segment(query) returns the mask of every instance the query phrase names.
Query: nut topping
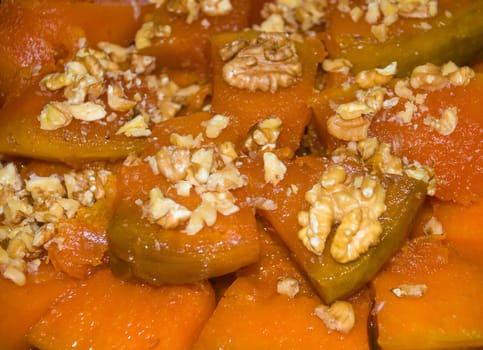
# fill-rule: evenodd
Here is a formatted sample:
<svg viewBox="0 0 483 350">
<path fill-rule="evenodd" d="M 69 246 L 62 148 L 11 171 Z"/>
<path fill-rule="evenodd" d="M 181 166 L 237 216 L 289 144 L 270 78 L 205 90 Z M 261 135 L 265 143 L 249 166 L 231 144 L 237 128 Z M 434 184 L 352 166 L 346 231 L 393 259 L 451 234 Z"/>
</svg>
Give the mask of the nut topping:
<svg viewBox="0 0 483 350">
<path fill-rule="evenodd" d="M 242 89 L 247 89 L 251 91 L 257 90 L 274 92 L 280 87 L 288 87 L 294 85 L 301 76 L 302 70 L 302 66 L 295 47 L 295 43 L 285 35 L 280 33 L 262 33 L 255 39 L 251 40 L 246 47 L 239 41 L 235 44 L 230 43 L 220 50 L 222 58 L 230 57 L 230 55 L 236 48 L 238 51 L 228 59 L 223 67 L 223 78 L 230 85 Z"/>
</svg>

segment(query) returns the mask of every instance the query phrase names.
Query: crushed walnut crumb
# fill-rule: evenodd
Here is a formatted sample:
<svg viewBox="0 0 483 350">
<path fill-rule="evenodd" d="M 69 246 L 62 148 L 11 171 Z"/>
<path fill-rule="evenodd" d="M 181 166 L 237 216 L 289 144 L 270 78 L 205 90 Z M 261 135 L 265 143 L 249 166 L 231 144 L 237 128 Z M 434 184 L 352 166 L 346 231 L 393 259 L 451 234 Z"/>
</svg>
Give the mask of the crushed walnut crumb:
<svg viewBox="0 0 483 350">
<path fill-rule="evenodd" d="M 294 278 L 290 277 L 283 277 L 285 278 L 280 278 L 277 283 L 277 293 L 281 295 L 284 295 L 290 298 L 293 298 L 299 293 L 300 289 L 298 280 Z"/>
<path fill-rule="evenodd" d="M 254 151 L 259 150 L 266 151 L 275 149 L 278 138 L 279 137 L 283 126 L 282 121 L 279 117 L 272 116 L 259 122 L 251 128 L 247 137 L 244 143 L 244 148 L 249 151 Z"/>
<path fill-rule="evenodd" d="M 435 216 L 432 216 L 425 224 L 423 228 L 423 231 L 425 234 L 440 237 L 444 236 L 444 232 L 442 224 Z"/>
<path fill-rule="evenodd" d="M 221 133 L 228 125 L 229 121 L 229 118 L 225 116 L 218 114 L 214 116 L 214 117 L 207 121 L 202 124 L 206 129 L 205 133 L 208 138 L 217 138 Z"/>
<path fill-rule="evenodd" d="M 266 182 L 271 184 L 275 186 L 284 178 L 287 168 L 283 162 L 279 159 L 278 159 L 277 155 L 271 152 L 266 152 L 263 154 L 264 168 L 264 177 Z"/>
<path fill-rule="evenodd" d="M 424 296 L 428 289 L 427 285 L 423 284 L 402 284 L 392 289 L 391 288 L 392 293 L 397 297 L 399 298 L 406 297 L 419 298 Z"/>
<path fill-rule="evenodd" d="M 316 316 L 320 318 L 324 322 L 328 329 L 340 332 L 346 334 L 351 331 L 355 324 L 355 314 L 354 310 L 352 306 L 349 302 L 343 301 L 335 301 L 331 306 L 324 305 L 320 305 L 316 307 L 314 311 Z"/>
<path fill-rule="evenodd" d="M 428 116 L 424 119 L 423 123 L 431 128 L 431 129 L 444 136 L 447 136 L 453 133 L 457 126 L 458 120 L 458 109 L 455 107 L 451 107 L 444 110 L 440 118 L 436 118 L 432 116 Z"/>
<path fill-rule="evenodd" d="M 153 39 L 158 38 L 168 38 L 171 34 L 171 27 L 168 25 L 161 25 L 152 21 L 148 21 L 143 24 L 140 29 L 136 32 L 135 39 L 135 43 L 136 49 L 140 50 L 148 48 L 152 46 Z"/>
</svg>

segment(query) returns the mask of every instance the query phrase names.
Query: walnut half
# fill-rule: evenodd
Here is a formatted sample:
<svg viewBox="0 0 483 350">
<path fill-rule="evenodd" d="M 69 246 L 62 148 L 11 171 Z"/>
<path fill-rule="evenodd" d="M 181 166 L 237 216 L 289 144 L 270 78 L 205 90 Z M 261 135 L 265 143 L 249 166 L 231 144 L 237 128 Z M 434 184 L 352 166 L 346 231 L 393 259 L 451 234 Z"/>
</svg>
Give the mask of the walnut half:
<svg viewBox="0 0 483 350">
<path fill-rule="evenodd" d="M 220 50 L 220 55 L 226 62 L 223 67 L 222 73 L 225 81 L 231 86 L 252 91 L 258 90 L 275 92 L 280 87 L 289 87 L 296 83 L 302 73 L 302 65 L 299 57 L 297 53 L 294 41 L 290 39 L 283 33 L 261 33 L 258 37 L 243 45 L 234 45 L 230 42 Z M 226 55 L 227 48 L 236 52 L 230 55 Z M 237 43 L 242 42 L 237 39 Z"/>
</svg>

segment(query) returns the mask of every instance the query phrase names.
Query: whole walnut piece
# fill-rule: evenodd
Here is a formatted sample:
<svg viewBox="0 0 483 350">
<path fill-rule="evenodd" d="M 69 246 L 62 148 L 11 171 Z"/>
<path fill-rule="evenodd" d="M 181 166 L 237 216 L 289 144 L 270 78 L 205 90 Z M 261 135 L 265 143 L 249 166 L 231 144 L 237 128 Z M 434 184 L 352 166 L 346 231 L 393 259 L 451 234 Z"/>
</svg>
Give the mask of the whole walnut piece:
<svg viewBox="0 0 483 350">
<path fill-rule="evenodd" d="M 295 84 L 302 74 L 302 65 L 296 50 L 295 43 L 286 35 L 282 33 L 262 33 L 256 38 L 248 42 L 244 41 L 243 39 L 235 41 L 238 44 L 230 43 L 226 44 L 220 51 L 220 55 L 225 62 L 222 72 L 224 80 L 231 86 L 252 91 L 260 90 L 265 92 L 269 91 L 274 92 L 280 87 L 289 87 Z"/>
</svg>

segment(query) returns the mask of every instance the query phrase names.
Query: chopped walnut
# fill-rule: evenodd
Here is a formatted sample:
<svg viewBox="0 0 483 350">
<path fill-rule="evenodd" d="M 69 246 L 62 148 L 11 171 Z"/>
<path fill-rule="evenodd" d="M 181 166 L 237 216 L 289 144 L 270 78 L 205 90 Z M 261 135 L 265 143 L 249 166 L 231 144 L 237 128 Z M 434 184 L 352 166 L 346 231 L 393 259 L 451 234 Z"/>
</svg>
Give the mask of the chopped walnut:
<svg viewBox="0 0 483 350">
<path fill-rule="evenodd" d="M 40 228 L 35 234 L 33 237 L 32 244 L 35 247 L 40 247 L 44 245 L 51 239 L 55 236 L 55 227 L 52 223 L 48 223 L 40 227 Z"/>
<path fill-rule="evenodd" d="M 274 153 L 270 152 L 266 152 L 263 154 L 264 168 L 264 177 L 266 182 L 276 186 L 284 177 L 287 169 L 284 163 L 280 160 L 278 158 Z"/>
<path fill-rule="evenodd" d="M 358 101 L 353 101 L 355 102 L 350 102 L 341 104 L 337 107 L 336 112 L 342 119 L 346 120 L 350 120 L 362 117 L 364 115 L 372 113 L 374 111 L 368 105 L 362 102 Z"/>
<path fill-rule="evenodd" d="M 12 264 L 7 266 L 3 272 L 3 277 L 10 280 L 19 286 L 22 286 L 26 284 L 26 276 L 24 272 L 23 271 L 25 268 L 25 264 L 22 264 L 21 267 L 17 267 Z"/>
<path fill-rule="evenodd" d="M 203 140 L 203 137 L 201 133 L 194 137 L 190 134 L 186 135 L 181 135 L 177 133 L 174 133 L 170 135 L 170 143 L 175 146 L 182 148 L 191 149 L 198 148 L 200 147 Z"/>
<path fill-rule="evenodd" d="M 141 50 L 152 46 L 152 40 L 155 38 L 165 38 L 171 36 L 171 27 L 168 25 L 161 25 L 150 21 L 143 23 L 140 29 L 136 32 L 135 41 L 135 45 L 138 50 Z"/>
<path fill-rule="evenodd" d="M 118 135 L 123 134 L 129 137 L 145 137 L 151 135 L 151 131 L 149 128 L 145 118 L 143 115 L 139 115 L 124 124 L 116 133 Z"/>
<path fill-rule="evenodd" d="M 357 146 L 359 153 L 361 156 L 363 160 L 367 160 L 375 155 L 379 147 L 379 143 L 377 139 L 378 138 L 368 138 L 359 142 L 358 142 Z"/>
<path fill-rule="evenodd" d="M 90 75 L 95 78 L 99 80 L 103 80 L 105 74 L 104 67 L 102 63 L 99 58 L 94 54 L 89 52 L 89 53 L 78 55 L 78 57 L 79 61 L 84 65 Z"/>
<path fill-rule="evenodd" d="M 3 210 L 4 220 L 9 223 L 18 224 L 24 219 L 30 216 L 34 212 L 33 206 L 29 204 L 26 198 L 18 198 L 14 197 L 9 199 L 5 202 L 3 206 Z"/>
<path fill-rule="evenodd" d="M 403 80 L 398 80 L 395 85 L 394 87 L 394 91 L 396 95 L 400 97 L 408 100 L 412 100 L 414 96 L 413 97 L 413 92 L 409 87 L 409 83 L 407 79 Z"/>
<path fill-rule="evenodd" d="M 97 45 L 100 49 L 104 51 L 107 55 L 109 55 L 112 60 L 117 63 L 121 63 L 127 61 L 129 56 L 131 52 L 130 48 L 125 48 L 116 44 L 111 43 L 102 41 L 97 44 Z"/>
<path fill-rule="evenodd" d="M 107 100 L 109 107 L 115 111 L 124 112 L 130 111 L 132 109 L 136 106 L 136 101 L 131 101 L 125 98 L 122 90 L 120 86 L 116 84 L 113 85 L 109 85 L 107 89 Z"/>
<path fill-rule="evenodd" d="M 160 171 L 169 181 L 175 182 L 184 179 L 191 164 L 190 160 L 191 156 L 189 150 L 175 147 L 171 146 L 163 146 L 157 153 L 155 156 Z"/>
<path fill-rule="evenodd" d="M 106 112 L 104 108 L 100 105 L 92 102 L 86 102 L 81 104 L 75 105 L 72 104 L 68 105 L 68 110 L 73 118 L 84 121 L 94 121 L 102 119 L 106 116 Z"/>
<path fill-rule="evenodd" d="M 325 305 L 321 305 L 317 306 L 315 310 L 315 314 L 321 319 L 330 330 L 334 330 L 343 333 L 349 333 L 355 325 L 355 314 L 353 309 L 352 304 L 344 301 L 335 301 L 330 307 Z"/>
<path fill-rule="evenodd" d="M 378 112 L 383 108 L 385 95 L 388 93 L 387 89 L 379 86 L 375 86 L 366 90 L 358 90 L 356 93 L 357 100 L 367 105 L 372 111 L 365 113 L 371 115 Z"/>
<path fill-rule="evenodd" d="M 214 150 L 210 148 L 201 148 L 193 152 L 191 156 L 191 164 L 195 178 L 199 183 L 204 184 L 208 181 L 212 168 L 214 164 Z"/>
<path fill-rule="evenodd" d="M 363 9 L 362 11 L 361 7 L 356 6 L 350 10 L 350 16 L 353 21 L 357 23 L 363 16 L 364 14 Z"/>
<path fill-rule="evenodd" d="M 294 85 L 301 76 L 302 72 L 302 66 L 296 50 L 294 41 L 290 39 L 285 35 L 281 33 L 262 33 L 256 38 L 249 42 L 248 46 L 243 47 L 223 65 L 223 78 L 230 85 L 242 89 L 247 89 L 251 91 L 261 90 L 274 92 L 279 88 L 288 87 Z M 222 48 L 222 57 L 226 57 L 225 53 L 226 49 Z M 230 42 L 227 47 L 234 48 Z"/>
<path fill-rule="evenodd" d="M 431 116 L 426 117 L 423 122 L 433 130 L 444 136 L 447 136 L 453 133 L 456 128 L 458 121 L 458 109 L 455 107 L 451 107 L 444 110 L 442 114 L 441 118 L 438 119 Z"/>
<path fill-rule="evenodd" d="M 255 125 L 251 130 L 244 144 L 245 148 L 250 151 L 256 150 L 260 148 L 262 150 L 272 150 L 276 147 L 276 143 L 281 132 L 282 128 L 282 122 L 280 118 L 276 117 L 272 117 L 265 119 Z"/>
<path fill-rule="evenodd" d="M 278 280 L 277 285 L 277 293 L 283 295 L 284 295 L 290 298 L 294 298 L 298 293 L 300 289 L 298 280 L 294 278 L 290 277 L 286 277 Z"/>
<path fill-rule="evenodd" d="M 410 85 L 415 89 L 421 89 L 431 91 L 442 89 L 448 85 L 448 80 L 442 73 L 441 68 L 431 63 L 427 63 L 427 64 L 414 68 L 411 75 L 410 80 Z"/>
<path fill-rule="evenodd" d="M 367 11 L 365 15 L 365 19 L 367 23 L 372 24 L 373 24 L 377 23 L 380 18 L 381 14 L 381 13 L 378 2 L 376 1 L 369 1 L 367 7 Z"/>
<path fill-rule="evenodd" d="M 233 203 L 236 201 L 230 191 L 226 191 L 224 192 L 206 192 L 201 195 L 202 201 L 203 202 L 209 203 L 214 206 L 217 211 L 221 214 L 225 216 L 231 215 L 239 211 L 239 207 Z"/>
<path fill-rule="evenodd" d="M 345 169 L 341 166 L 335 165 L 329 167 L 322 175 L 320 182 L 323 188 L 332 189 L 341 184 L 345 181 L 347 175 Z M 313 203 L 316 199 L 310 199 L 310 202 Z"/>
<path fill-rule="evenodd" d="M 185 207 L 177 203 L 172 199 L 164 197 L 160 189 L 158 188 L 152 188 L 149 194 L 149 201 L 145 207 L 143 207 L 143 212 L 151 223 L 156 223 L 165 229 L 172 229 L 176 228 L 190 218 L 191 211 Z"/>
<path fill-rule="evenodd" d="M 397 118 L 403 122 L 401 123 L 407 124 L 411 122 L 415 113 L 417 110 L 417 106 L 413 103 L 409 101 L 406 101 L 404 105 L 405 109 L 403 111 L 399 111 L 396 115 Z"/>
<path fill-rule="evenodd" d="M 434 172 L 430 167 L 422 165 L 417 162 L 413 162 L 412 164 L 408 164 L 404 166 L 404 172 L 408 177 L 425 182 L 428 185 L 427 190 L 427 195 L 431 196 L 435 195 L 437 187 L 437 180 L 435 176 Z"/>
<path fill-rule="evenodd" d="M 322 254 L 324 250 L 327 238 L 331 230 L 334 217 L 334 213 L 332 199 L 328 196 L 322 196 L 312 203 L 308 212 L 302 210 L 298 215 L 298 222 L 303 228 L 298 233 L 298 237 L 303 243 L 308 250 L 318 255 Z M 315 186 L 314 188 L 311 190 L 315 190 Z"/>
<path fill-rule="evenodd" d="M 200 9 L 200 6 L 197 0 L 168 0 L 167 5 L 167 11 L 180 15 L 187 15 L 186 22 L 189 24 L 198 18 L 199 13 Z"/>
<path fill-rule="evenodd" d="M 60 178 L 53 176 L 48 177 L 33 177 L 25 183 L 25 188 L 31 195 L 34 201 L 43 201 L 46 196 L 55 196 L 62 197 L 65 193 L 65 189 L 61 182 Z"/>
<path fill-rule="evenodd" d="M 230 163 L 223 168 L 215 171 L 210 174 L 206 183 L 206 188 L 210 191 L 214 191 L 223 192 L 242 187 L 246 184 L 245 180 L 241 175 L 238 169 Z"/>
<path fill-rule="evenodd" d="M 359 203 L 357 208 L 350 210 L 350 207 L 346 206 L 340 224 L 337 228 L 330 250 L 331 254 L 335 260 L 343 263 L 355 260 L 362 254 L 368 250 L 370 246 L 376 245 L 382 232 L 382 227 L 378 219 L 381 214 L 386 210 L 385 202 L 385 191 L 377 177 L 372 177 L 365 175 L 361 188 L 356 191 L 352 194 Z"/>
<path fill-rule="evenodd" d="M 229 117 L 224 116 L 219 114 L 218 114 L 214 116 L 214 117 L 207 121 L 201 124 L 203 125 L 206 129 L 205 133 L 208 138 L 217 138 L 221 133 L 228 125 L 230 120 Z"/>
<path fill-rule="evenodd" d="M 389 174 L 402 175 L 403 171 L 403 167 L 402 162 L 400 158 L 392 154 L 390 145 L 385 143 L 380 143 L 375 154 L 369 161 L 375 171 L 382 174 Z"/>
<path fill-rule="evenodd" d="M 173 97 L 173 101 L 180 104 L 185 105 L 189 104 L 189 103 L 195 95 L 199 92 L 200 88 L 200 86 L 196 84 L 195 84 L 182 88 L 180 88 L 174 93 Z"/>
<path fill-rule="evenodd" d="M 220 16 L 229 14 L 233 9 L 233 7 L 230 0 L 200 0 L 201 11 L 205 14 L 211 16 Z"/>
<path fill-rule="evenodd" d="M 59 102 L 52 102 L 46 105 L 45 105 L 40 114 L 39 118 L 40 124 L 40 128 L 43 130 L 55 130 L 66 126 L 70 124 L 72 120 L 72 116 L 66 104 Z"/>
<path fill-rule="evenodd" d="M 428 287 L 424 284 L 402 284 L 395 288 L 391 289 L 394 295 L 398 297 L 398 298 L 405 297 L 409 297 L 418 298 L 423 297 L 426 292 Z"/>
<path fill-rule="evenodd" d="M 188 235 L 193 235 L 203 229 L 205 225 L 209 227 L 214 225 L 216 221 L 217 217 L 217 211 L 214 204 L 216 204 L 205 200 L 193 211 L 185 230 Z"/>
<path fill-rule="evenodd" d="M 434 216 L 432 216 L 426 223 L 423 228 L 423 232 L 428 235 L 439 236 L 443 236 L 444 230 L 443 232 L 443 227 L 440 221 Z"/>
<path fill-rule="evenodd" d="M 258 198 L 252 199 L 250 198 L 249 202 L 252 207 L 262 210 L 272 211 L 270 210 L 276 210 L 277 208 L 277 204 L 272 200 L 260 197 L 256 197 Z"/>
<path fill-rule="evenodd" d="M 373 87 L 377 85 L 383 85 L 389 82 L 394 76 L 397 72 L 397 62 L 393 62 L 387 66 L 383 68 L 377 68 L 372 70 L 368 70 L 359 72 L 356 76 L 356 81 L 360 87 L 365 88 L 369 88 Z"/>
<path fill-rule="evenodd" d="M 219 149 L 220 155 L 222 159 L 225 164 L 229 164 L 233 162 L 238 156 L 235 146 L 232 142 L 228 141 L 226 141 L 219 146 Z"/>
<path fill-rule="evenodd" d="M 368 130 L 370 125 L 370 121 L 364 117 L 360 117 L 353 119 L 347 120 L 338 115 L 334 115 L 329 118 L 327 122 L 327 127 L 329 134 L 339 139 L 347 141 L 358 141 L 366 139 L 368 134 Z"/>
<path fill-rule="evenodd" d="M 259 30 L 263 32 L 286 32 L 284 18 L 279 14 L 270 14 L 259 26 L 255 26 L 255 29 Z"/>
<path fill-rule="evenodd" d="M 342 58 L 337 58 L 339 59 L 325 59 L 322 63 L 322 67 L 325 71 L 335 73 L 339 73 L 348 74 L 352 65 L 350 61 L 346 59 Z"/>
<path fill-rule="evenodd" d="M 380 42 L 384 42 L 387 41 L 389 29 L 387 24 L 382 23 L 380 24 L 371 26 L 371 31 L 375 38 Z"/>
<path fill-rule="evenodd" d="M 43 86 L 49 90 L 54 91 L 66 87 L 70 85 L 74 82 L 74 76 L 65 72 L 63 73 L 52 73 L 45 76 L 40 82 L 41 86 Z"/>
<path fill-rule="evenodd" d="M 305 32 L 312 29 L 318 25 L 322 24 L 325 19 L 325 12 L 327 5 L 327 1 L 322 0 L 310 0 L 302 2 L 295 10 L 295 18 L 300 25 L 300 29 Z"/>
<path fill-rule="evenodd" d="M 469 67 L 465 66 L 465 67 L 458 68 L 458 69 L 448 74 L 448 78 L 450 83 L 454 86 L 466 86 L 475 76 L 475 72 Z"/>
<path fill-rule="evenodd" d="M 129 80 L 128 76 L 129 72 L 136 74 L 148 74 L 152 72 L 155 68 L 155 57 L 151 56 L 144 55 L 140 55 L 136 53 L 133 53 L 130 58 L 130 70 L 123 72 L 127 75 L 124 76 Z"/>
</svg>

